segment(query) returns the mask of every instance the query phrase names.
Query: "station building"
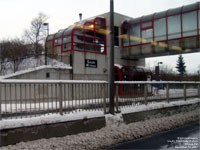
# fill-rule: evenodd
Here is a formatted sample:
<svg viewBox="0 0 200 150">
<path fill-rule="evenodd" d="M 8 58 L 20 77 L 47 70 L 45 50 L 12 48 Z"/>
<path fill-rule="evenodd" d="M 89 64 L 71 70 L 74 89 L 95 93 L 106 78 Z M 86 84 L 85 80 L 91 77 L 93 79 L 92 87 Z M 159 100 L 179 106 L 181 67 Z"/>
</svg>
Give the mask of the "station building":
<svg viewBox="0 0 200 150">
<path fill-rule="evenodd" d="M 146 75 L 151 73 L 145 68 L 145 58 L 150 57 L 169 55 L 186 53 L 199 52 L 200 41 L 199 37 L 200 31 L 200 2 L 197 3 L 153 14 L 136 18 L 131 17 L 116 13 L 114 14 L 115 44 L 114 52 L 115 74 L 115 80 L 152 80 Z M 110 59 L 109 53 L 110 47 L 110 13 L 106 13 L 87 19 L 78 21 L 73 25 L 54 34 L 49 35 L 46 40 L 46 49 L 47 55 L 54 54 L 61 54 L 65 56 L 62 61 L 72 67 L 72 80 L 108 80 L 109 71 L 110 71 L 109 65 Z M 121 77 L 122 74 L 126 76 Z M 132 77 L 136 75 L 139 77 Z"/>
</svg>

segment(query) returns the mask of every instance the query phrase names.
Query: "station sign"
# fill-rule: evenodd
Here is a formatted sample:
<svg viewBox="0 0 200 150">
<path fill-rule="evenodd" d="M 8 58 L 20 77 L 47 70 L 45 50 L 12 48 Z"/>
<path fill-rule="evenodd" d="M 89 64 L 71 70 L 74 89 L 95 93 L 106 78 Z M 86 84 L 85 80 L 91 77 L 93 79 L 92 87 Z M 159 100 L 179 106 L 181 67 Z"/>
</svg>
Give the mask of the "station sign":
<svg viewBox="0 0 200 150">
<path fill-rule="evenodd" d="M 85 59 L 85 67 L 96 68 L 97 68 L 97 60 Z"/>
</svg>

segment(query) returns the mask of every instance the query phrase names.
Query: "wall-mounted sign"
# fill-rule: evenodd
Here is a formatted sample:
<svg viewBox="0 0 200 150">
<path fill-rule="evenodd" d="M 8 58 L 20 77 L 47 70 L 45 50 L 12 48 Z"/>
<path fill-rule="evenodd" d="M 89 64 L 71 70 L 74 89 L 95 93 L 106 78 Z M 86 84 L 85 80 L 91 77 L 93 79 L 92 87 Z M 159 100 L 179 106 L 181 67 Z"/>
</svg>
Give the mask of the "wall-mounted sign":
<svg viewBox="0 0 200 150">
<path fill-rule="evenodd" d="M 96 68 L 97 68 L 97 60 L 85 59 L 85 67 Z"/>
</svg>

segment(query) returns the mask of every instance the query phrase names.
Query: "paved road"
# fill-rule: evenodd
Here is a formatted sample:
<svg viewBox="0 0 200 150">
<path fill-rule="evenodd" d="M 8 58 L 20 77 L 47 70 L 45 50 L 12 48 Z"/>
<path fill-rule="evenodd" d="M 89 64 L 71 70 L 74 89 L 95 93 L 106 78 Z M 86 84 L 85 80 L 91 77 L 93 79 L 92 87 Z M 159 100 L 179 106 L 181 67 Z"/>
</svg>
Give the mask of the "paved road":
<svg viewBox="0 0 200 150">
<path fill-rule="evenodd" d="M 121 144 L 110 148 L 110 149 L 115 150 L 137 150 L 144 149 L 151 150 L 149 149 L 158 150 L 200 150 L 200 122 L 192 124 L 170 131 L 157 134 L 153 136 L 144 138 L 140 140 L 133 141 Z"/>
</svg>

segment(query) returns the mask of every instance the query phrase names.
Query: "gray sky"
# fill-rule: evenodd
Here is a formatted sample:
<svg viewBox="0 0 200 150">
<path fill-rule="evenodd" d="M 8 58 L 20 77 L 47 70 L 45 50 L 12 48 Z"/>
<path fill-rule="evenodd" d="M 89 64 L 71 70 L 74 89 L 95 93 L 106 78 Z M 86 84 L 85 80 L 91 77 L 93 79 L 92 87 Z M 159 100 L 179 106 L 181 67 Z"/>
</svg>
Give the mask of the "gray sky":
<svg viewBox="0 0 200 150">
<path fill-rule="evenodd" d="M 83 19 L 107 12 L 109 11 L 109 6 L 110 0 L 0 0 L 0 16 L 1 20 L 0 27 L 0 39 L 6 39 L 10 38 L 21 37 L 25 29 L 29 28 L 31 20 L 40 12 L 42 12 L 49 16 L 50 33 L 56 32 L 60 29 L 66 28 L 70 25 L 79 20 L 78 14 L 81 12 L 83 15 Z M 115 6 L 115 11 L 122 14 L 132 17 L 138 17 L 169 9 L 197 2 L 197 0 L 136 0 L 114 0 Z M 194 72 L 200 64 L 199 57 L 200 59 L 200 53 L 195 53 L 191 54 L 187 54 L 183 55 L 186 63 L 188 72 Z M 161 61 L 165 64 L 174 68 L 176 64 L 177 56 L 167 56 L 165 57 L 159 57 L 147 59 L 147 63 L 153 66 L 156 62 Z"/>
</svg>

